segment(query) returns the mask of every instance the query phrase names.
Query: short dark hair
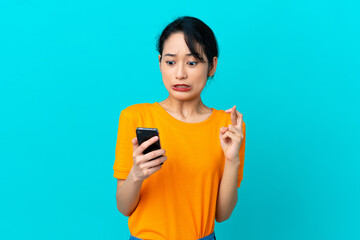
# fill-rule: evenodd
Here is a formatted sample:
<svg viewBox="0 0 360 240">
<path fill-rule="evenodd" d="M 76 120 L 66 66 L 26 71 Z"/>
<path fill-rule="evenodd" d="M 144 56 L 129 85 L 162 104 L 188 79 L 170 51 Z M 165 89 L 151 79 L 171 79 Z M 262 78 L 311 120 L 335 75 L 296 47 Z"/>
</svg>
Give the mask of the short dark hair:
<svg viewBox="0 0 360 240">
<path fill-rule="evenodd" d="M 209 26 L 199 19 L 194 17 L 188 16 L 179 17 L 165 27 L 157 41 L 156 48 L 160 55 L 161 55 L 160 60 L 161 61 L 164 45 L 164 43 L 172 33 L 183 32 L 185 41 L 190 51 L 196 59 L 202 62 L 206 62 L 205 61 L 197 50 L 198 43 L 201 47 L 201 51 L 204 51 L 206 56 L 208 60 L 208 69 L 210 70 L 213 66 L 213 57 L 218 57 L 219 53 L 217 41 L 213 32 Z M 210 77 L 212 79 L 214 75 Z"/>
</svg>

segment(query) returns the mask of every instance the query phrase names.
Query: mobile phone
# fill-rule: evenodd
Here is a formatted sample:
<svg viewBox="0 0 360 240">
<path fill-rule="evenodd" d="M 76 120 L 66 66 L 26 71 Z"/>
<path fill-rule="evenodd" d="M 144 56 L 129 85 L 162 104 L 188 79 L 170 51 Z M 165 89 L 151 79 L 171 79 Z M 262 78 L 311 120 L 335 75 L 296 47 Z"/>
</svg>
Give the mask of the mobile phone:
<svg viewBox="0 0 360 240">
<path fill-rule="evenodd" d="M 138 142 L 138 145 L 140 145 L 144 142 L 155 136 L 159 136 L 159 132 L 157 128 L 148 128 L 138 127 L 136 130 L 136 134 Z M 157 138 L 159 139 L 154 143 L 148 147 L 143 151 L 143 155 L 144 154 L 151 152 L 155 150 L 161 149 L 160 140 L 160 138 Z M 152 160 L 156 159 L 162 156 L 164 155 L 162 155 L 152 159 L 150 160 Z M 162 165 L 163 163 L 159 164 Z"/>
</svg>

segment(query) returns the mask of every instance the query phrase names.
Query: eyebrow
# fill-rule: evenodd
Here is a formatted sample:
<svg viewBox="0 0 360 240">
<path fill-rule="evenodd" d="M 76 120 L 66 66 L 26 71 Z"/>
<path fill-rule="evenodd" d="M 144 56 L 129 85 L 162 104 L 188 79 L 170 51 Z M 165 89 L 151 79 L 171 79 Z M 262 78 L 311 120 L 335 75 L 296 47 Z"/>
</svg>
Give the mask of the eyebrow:
<svg viewBox="0 0 360 240">
<path fill-rule="evenodd" d="M 176 56 L 176 54 L 166 53 L 168 54 L 163 55 L 166 56 Z M 187 56 L 193 56 L 193 54 L 192 53 L 188 53 L 188 54 L 185 55 Z"/>
</svg>

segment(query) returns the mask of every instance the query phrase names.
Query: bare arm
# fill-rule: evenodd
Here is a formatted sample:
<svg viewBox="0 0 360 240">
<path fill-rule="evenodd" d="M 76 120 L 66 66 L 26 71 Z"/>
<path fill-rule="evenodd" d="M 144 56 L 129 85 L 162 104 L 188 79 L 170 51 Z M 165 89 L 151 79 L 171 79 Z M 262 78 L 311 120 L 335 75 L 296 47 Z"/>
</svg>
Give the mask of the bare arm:
<svg viewBox="0 0 360 240">
<path fill-rule="evenodd" d="M 243 128 L 243 115 L 236 110 L 236 106 L 234 106 L 224 112 L 231 113 L 231 120 L 232 124 L 229 124 L 228 127 L 222 127 L 220 130 L 220 143 L 225 155 L 225 163 L 223 175 L 222 179 L 220 183 L 217 201 L 216 210 L 216 215 L 215 217 L 217 222 L 221 222 L 227 220 L 231 215 L 238 201 L 237 190 L 238 189 L 237 185 L 240 162 L 239 154 L 241 146 L 245 147 L 245 125 Z"/>
<path fill-rule="evenodd" d="M 235 162 L 225 161 L 225 165 L 224 170 L 223 177 L 220 184 L 218 196 L 217 200 L 216 213 L 216 221 L 221 222 L 227 220 L 231 215 L 237 203 L 238 198 L 237 191 L 237 180 L 239 167 L 240 163 Z"/>
<path fill-rule="evenodd" d="M 140 192 L 143 181 L 139 180 L 137 180 L 133 175 L 131 170 L 126 180 L 122 179 L 118 179 L 117 185 L 116 198 L 117 204 L 117 208 L 122 214 L 126 216 L 130 216 L 131 214 L 135 209 L 136 208 L 140 198 Z"/>
<path fill-rule="evenodd" d="M 146 148 L 155 142 L 158 138 L 152 138 L 146 141 L 139 146 L 136 138 L 132 139 L 133 147 L 133 159 L 134 163 L 126 179 L 118 179 L 117 186 L 116 196 L 117 206 L 118 210 L 125 216 L 130 216 L 137 206 L 139 202 L 140 198 L 140 193 L 143 181 L 149 177 L 154 173 L 160 170 L 163 165 L 159 165 L 165 161 L 166 161 L 167 157 L 163 156 L 154 160 L 154 158 L 164 154 L 165 150 L 161 149 L 153 151 L 144 155 L 143 152 Z"/>
</svg>

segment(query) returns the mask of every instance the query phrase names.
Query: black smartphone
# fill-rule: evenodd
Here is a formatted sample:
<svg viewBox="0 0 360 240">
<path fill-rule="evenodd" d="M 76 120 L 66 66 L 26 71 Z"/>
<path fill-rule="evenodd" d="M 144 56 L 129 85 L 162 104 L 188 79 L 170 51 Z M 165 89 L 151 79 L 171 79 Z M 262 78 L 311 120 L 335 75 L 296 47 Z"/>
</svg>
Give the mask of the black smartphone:
<svg viewBox="0 0 360 240">
<path fill-rule="evenodd" d="M 157 128 L 148 128 L 138 127 L 136 130 L 136 134 L 138 142 L 138 145 L 140 145 L 144 142 L 155 136 L 159 136 L 159 132 Z M 151 152 L 155 150 L 161 149 L 160 141 L 160 137 L 158 140 L 143 151 L 143 155 L 144 154 Z M 152 160 L 156 159 L 162 156 L 164 155 L 162 155 L 152 159 L 150 160 Z M 163 163 L 159 164 L 162 165 Z"/>
</svg>

